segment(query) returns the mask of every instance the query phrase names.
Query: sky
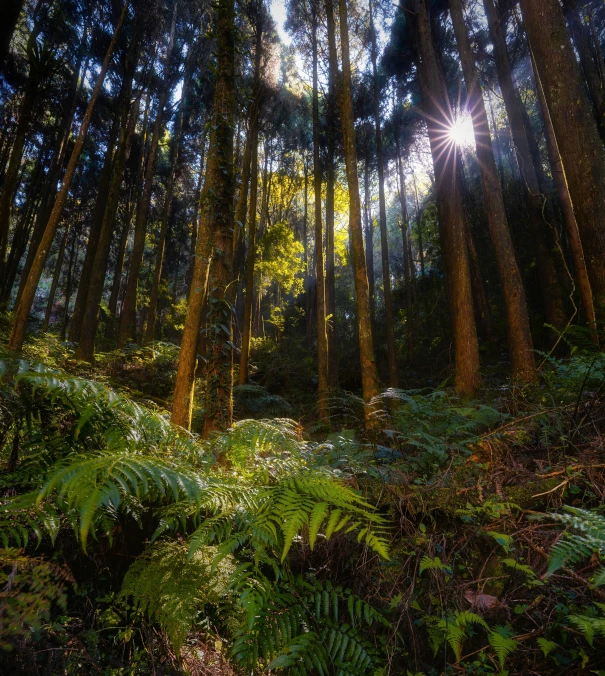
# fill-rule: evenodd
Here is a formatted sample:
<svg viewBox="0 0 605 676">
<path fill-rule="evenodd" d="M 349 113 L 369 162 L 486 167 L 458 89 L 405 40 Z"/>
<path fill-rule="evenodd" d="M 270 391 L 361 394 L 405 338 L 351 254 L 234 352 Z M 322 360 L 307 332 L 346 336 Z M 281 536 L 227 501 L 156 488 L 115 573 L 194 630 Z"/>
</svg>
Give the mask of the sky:
<svg viewBox="0 0 605 676">
<path fill-rule="evenodd" d="M 286 19 L 286 9 L 284 0 L 271 0 L 271 14 L 276 23 L 279 36 L 282 42 L 288 46 L 291 42 L 290 36 L 284 29 L 284 23 Z"/>
</svg>

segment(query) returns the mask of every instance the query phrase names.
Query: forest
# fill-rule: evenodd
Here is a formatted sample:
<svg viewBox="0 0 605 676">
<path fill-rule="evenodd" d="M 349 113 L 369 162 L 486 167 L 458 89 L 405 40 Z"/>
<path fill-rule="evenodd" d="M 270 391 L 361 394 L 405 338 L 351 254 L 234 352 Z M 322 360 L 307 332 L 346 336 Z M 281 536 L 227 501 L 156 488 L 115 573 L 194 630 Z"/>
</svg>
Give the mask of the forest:
<svg viewBox="0 0 605 676">
<path fill-rule="evenodd" d="M 605 3 L 595 0 L 0 0 L 0 676 L 76 675 L 317 676 L 605 675 Z"/>
</svg>

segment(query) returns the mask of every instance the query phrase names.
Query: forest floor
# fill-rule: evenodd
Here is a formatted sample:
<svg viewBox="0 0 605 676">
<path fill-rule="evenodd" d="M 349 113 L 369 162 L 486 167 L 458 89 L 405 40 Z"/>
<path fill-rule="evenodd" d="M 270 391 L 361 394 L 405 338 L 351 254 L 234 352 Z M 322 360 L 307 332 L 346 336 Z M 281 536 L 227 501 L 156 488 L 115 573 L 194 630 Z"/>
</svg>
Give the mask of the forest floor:
<svg viewBox="0 0 605 676">
<path fill-rule="evenodd" d="M 292 405 L 283 387 L 278 394 L 258 384 L 235 389 L 237 417 L 270 420 L 278 427 L 293 417 L 300 447 L 313 456 L 313 462 L 364 496 L 389 523 L 389 560 L 343 534 L 322 541 L 313 549 L 304 535 L 289 554 L 291 569 L 347 587 L 387 618 L 384 628 L 371 630 L 380 658 L 368 673 L 379 674 L 605 674 L 605 592 L 596 585 L 605 551 L 605 522 L 599 511 L 605 502 L 605 358 L 600 353 L 576 354 L 568 359 L 550 359 L 542 366 L 540 386 L 522 389 L 494 380 L 475 401 L 461 401 L 448 389 L 402 390 L 381 395 L 381 429 L 369 436 L 363 431 L 360 399 L 344 391 L 333 392 L 331 430 L 311 419 L 312 392 L 305 397 L 293 387 Z M 197 618 L 178 655 L 159 624 L 139 617 L 125 628 L 116 627 L 106 618 L 115 610 L 116 596 L 97 589 L 81 557 L 75 561 L 72 542 L 55 555 L 69 564 L 80 585 L 61 612 L 55 610 L 33 634 L 14 638 L 12 652 L 0 656 L 0 674 L 82 673 L 83 668 L 102 674 L 184 673 L 211 676 L 245 673 L 231 657 L 227 625 Z M 100 355 L 94 366 L 75 362 L 70 347 L 49 336 L 29 341 L 23 359 L 107 385 L 160 414 L 166 413 L 173 381 L 177 348 L 166 344 Z M 12 492 L 6 469 L 0 490 L 8 497 Z M 260 363 L 256 382 L 267 382 Z M 9 462 L 9 447 L 3 451 L 2 462 Z M 8 582 L 0 594 L 7 598 Z"/>
</svg>

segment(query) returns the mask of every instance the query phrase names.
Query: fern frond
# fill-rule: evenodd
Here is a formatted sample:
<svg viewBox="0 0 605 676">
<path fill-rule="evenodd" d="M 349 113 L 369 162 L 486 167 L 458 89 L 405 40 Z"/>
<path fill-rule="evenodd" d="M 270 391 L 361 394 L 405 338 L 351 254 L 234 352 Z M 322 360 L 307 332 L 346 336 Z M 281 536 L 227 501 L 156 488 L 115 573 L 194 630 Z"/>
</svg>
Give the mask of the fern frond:
<svg viewBox="0 0 605 676">
<path fill-rule="evenodd" d="M 488 640 L 498 659 L 501 670 L 503 670 L 506 659 L 513 653 L 518 650 L 518 642 L 512 638 L 512 629 L 508 626 L 496 626 L 488 635 Z"/>
</svg>

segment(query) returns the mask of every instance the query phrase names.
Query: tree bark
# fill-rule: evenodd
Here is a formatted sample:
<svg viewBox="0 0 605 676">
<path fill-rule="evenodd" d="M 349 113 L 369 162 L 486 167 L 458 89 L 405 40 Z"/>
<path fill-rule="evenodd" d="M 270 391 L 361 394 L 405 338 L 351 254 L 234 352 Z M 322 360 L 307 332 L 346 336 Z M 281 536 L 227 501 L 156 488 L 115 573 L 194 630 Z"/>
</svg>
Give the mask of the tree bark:
<svg viewBox="0 0 605 676">
<path fill-rule="evenodd" d="M 118 21 L 113 37 L 108 48 L 83 118 L 78 135 L 73 148 L 63 181 L 41 240 L 19 303 L 16 309 L 14 321 L 8 344 L 9 349 L 16 352 L 20 352 L 23 345 L 27 323 L 37 287 L 56 231 L 86 137 L 92 116 L 126 13 L 128 6 L 128 0 L 126 0 Z"/>
<path fill-rule="evenodd" d="M 0 279 L 4 274 L 4 263 L 6 256 L 9 235 L 11 210 L 15 193 L 19 180 L 19 171 L 27 134 L 40 81 L 42 71 L 46 64 L 34 63 L 33 56 L 29 56 L 30 64 L 23 97 L 19 109 L 17 126 L 2 190 L 0 197 Z M 27 44 L 27 54 L 31 55 L 37 37 L 41 29 L 37 14 L 41 3 L 38 2 L 34 11 L 34 25 Z"/>
<path fill-rule="evenodd" d="M 156 248 L 156 257 L 149 303 L 146 329 L 144 343 L 148 344 L 154 341 L 157 310 L 165 247 L 170 220 L 171 209 L 173 197 L 175 180 L 175 174 L 179 157 L 180 146 L 182 139 L 184 108 L 187 100 L 189 84 L 191 73 L 188 67 L 185 75 L 180 108 L 174 129 L 170 149 L 170 166 L 165 198 L 161 219 L 160 231 Z"/>
<path fill-rule="evenodd" d="M 254 290 L 254 272 L 256 252 L 256 230 L 258 187 L 258 138 L 261 97 L 260 85 L 261 81 L 262 41 L 263 26 L 260 13 L 256 29 L 256 44 L 254 82 L 253 86 L 254 96 L 251 108 L 249 129 L 251 158 L 250 163 L 250 191 L 248 225 L 249 231 L 246 270 L 244 310 L 239 370 L 239 385 L 248 384 L 250 342 L 252 327 L 252 313 Z"/>
<path fill-rule="evenodd" d="M 82 333 L 84 315 L 87 309 L 87 300 L 90 290 L 91 276 L 95 257 L 99 247 L 101 231 L 107 207 L 114 164 L 114 153 L 119 134 L 122 115 L 122 106 L 118 105 L 114 113 L 114 118 L 110 131 L 102 169 L 99 178 L 97 198 L 91 221 L 90 229 L 76 296 L 74 311 L 71 318 L 68 335 L 70 342 L 79 343 Z M 123 94 L 119 97 L 120 101 L 124 99 Z"/>
<path fill-rule="evenodd" d="M 520 271 L 518 267 L 505 209 L 503 196 L 492 146 L 489 125 L 478 74 L 464 18 L 462 0 L 450 0 L 451 15 L 467 91 L 466 107 L 471 113 L 485 205 L 487 211 L 488 225 L 503 294 L 507 322 L 508 340 L 512 363 L 513 379 L 533 381 L 536 376 L 533 348 L 526 298 Z"/>
<path fill-rule="evenodd" d="M 592 292 L 585 261 L 583 249 L 564 170 L 554 132 L 550 115 L 537 69 L 532 56 L 532 63 L 537 92 L 544 126 L 547 150 L 553 178 L 558 194 L 568 244 L 573 262 L 584 318 L 591 332 L 591 339 L 598 345 L 599 341 L 598 337 Z"/>
<path fill-rule="evenodd" d="M 454 122 L 453 114 L 447 94 L 443 87 L 440 71 L 433 45 L 428 14 L 425 0 L 415 0 L 414 6 L 416 10 L 419 76 L 435 172 L 435 186 L 440 226 L 442 253 L 444 259 L 454 339 L 456 374 L 455 378 L 456 388 L 460 395 L 470 396 L 475 393 L 480 383 L 478 340 L 473 312 L 473 300 L 463 204 L 456 165 L 458 161 L 456 150 L 448 146 L 451 142 L 447 135 Z"/>
<path fill-rule="evenodd" d="M 379 186 L 379 223 L 381 239 L 381 256 L 385 310 L 385 327 L 387 343 L 387 353 L 389 377 L 388 381 L 391 388 L 398 388 L 398 375 L 394 326 L 394 322 L 388 241 L 386 211 L 386 203 L 384 181 L 384 164 L 380 110 L 380 89 L 378 80 L 377 59 L 377 48 L 376 33 L 374 25 L 372 0 L 369 0 L 372 72 L 373 71 L 374 116 L 378 178 Z"/>
<path fill-rule="evenodd" d="M 336 326 L 335 273 L 335 248 L 334 235 L 335 213 L 335 154 L 337 107 L 337 95 L 336 90 L 338 74 L 338 64 L 336 48 L 334 19 L 333 14 L 327 21 L 328 37 L 328 51 L 329 63 L 327 108 L 326 112 L 327 122 L 327 149 L 325 222 L 326 234 L 326 277 L 325 275 L 328 348 L 328 379 L 330 388 L 337 388 L 339 384 L 339 353 Z"/>
<path fill-rule="evenodd" d="M 367 428 L 373 428 L 377 423 L 370 401 L 378 394 L 378 381 L 373 344 L 367 272 L 365 263 L 358 178 L 353 107 L 348 22 L 347 0 L 339 0 L 340 29 L 342 58 L 342 76 L 340 80 L 340 114 L 349 198 L 349 227 L 351 231 L 353 253 L 354 275 L 361 369 L 363 398 L 366 403 L 365 412 L 365 423 Z M 327 12 L 332 8 L 332 0 L 326 0 Z"/>
<path fill-rule="evenodd" d="M 406 200 L 405 183 L 405 179 L 401 154 L 400 129 L 396 127 L 395 131 L 396 151 L 397 154 L 396 159 L 399 177 L 399 196 L 401 208 L 401 223 L 402 245 L 404 268 L 404 277 L 406 308 L 406 319 L 408 338 L 408 361 L 413 363 L 414 353 L 414 330 L 415 318 L 413 309 L 411 272 L 412 264 L 411 257 L 409 253 L 410 242 L 409 241 L 409 217 Z"/>
<path fill-rule="evenodd" d="M 605 93 L 599 72 L 598 65 L 595 61 L 592 53 L 590 27 L 582 18 L 577 0 L 564 0 L 563 5 L 565 17 L 568 23 L 571 35 L 577 51 L 586 84 L 593 106 L 601 139 L 605 141 Z"/>
<path fill-rule="evenodd" d="M 233 178 L 233 129 L 235 40 L 234 33 L 234 0 L 218 0 L 216 12 L 218 43 L 217 77 L 215 87 L 213 116 L 201 209 L 200 235 L 198 239 L 194 269 L 177 371 L 171 421 L 188 429 L 191 425 L 196 357 L 203 303 L 207 288 L 211 256 L 217 259 L 218 270 L 213 280 L 224 281 L 225 292 L 231 272 L 234 185 Z M 210 403 L 212 408 L 206 410 L 204 432 L 230 425 L 232 416 L 232 356 L 229 344 L 230 334 L 220 338 L 213 338 L 208 357 L 212 362 L 209 372 L 208 393 L 214 399 Z M 218 354 L 219 350 L 226 350 L 226 354 Z M 217 305 L 225 306 L 217 299 Z"/>
<path fill-rule="evenodd" d="M 97 244 L 89 276 L 89 286 L 84 305 L 82 320 L 80 340 L 75 354 L 77 359 L 91 362 L 94 358 L 95 342 L 98 325 L 100 306 L 103 294 L 113 233 L 115 228 L 115 222 L 125 165 L 130 149 L 140 104 L 140 95 L 136 99 L 134 104 L 130 104 L 135 64 L 133 60 L 131 69 L 127 69 L 120 98 L 122 102 L 120 120 L 120 136 L 113 167 L 105 211 L 99 232 Z"/>
<path fill-rule="evenodd" d="M 581 75 L 566 28 L 562 11 L 557 0 L 542 0 L 539 4 L 522 0 L 521 5 L 524 22 L 546 100 L 566 176 L 583 247 L 588 274 L 594 296 L 595 312 L 600 323 L 605 313 L 605 151 L 599 137 L 597 127 L 584 91 Z"/>
<path fill-rule="evenodd" d="M 118 348 L 122 347 L 130 340 L 136 340 L 136 320 L 138 293 L 138 280 L 142 264 L 144 251 L 148 217 L 153 187 L 153 180 L 157 159 L 157 153 L 164 122 L 164 109 L 169 96 L 172 77 L 172 64 L 175 53 L 175 32 L 177 11 L 178 7 L 175 2 L 169 40 L 164 67 L 164 76 L 159 97 L 157 113 L 153 127 L 152 138 L 146 165 L 143 190 L 138 204 L 134 232 L 134 239 L 120 321 L 118 340 Z"/>
<path fill-rule="evenodd" d="M 529 216 L 529 224 L 532 231 L 542 298 L 547 322 L 558 329 L 562 329 L 567 321 L 562 293 L 556 271 L 552 248 L 549 244 L 549 226 L 543 215 L 545 197 L 540 187 L 531 153 L 523 120 L 520 102 L 513 81 L 503 29 L 493 0 L 483 0 L 494 50 L 494 55 L 499 84 L 507 113 L 516 154 Z"/>
<path fill-rule="evenodd" d="M 317 17 L 315 3 L 312 7 L 312 47 L 313 59 L 312 110 L 313 132 L 313 158 L 315 217 L 315 261 L 316 283 L 317 349 L 318 377 L 318 409 L 319 419 L 325 423 L 329 423 L 328 400 L 328 342 L 326 328 L 326 304 L 323 247 L 322 204 L 322 178 L 320 154 L 320 128 L 318 88 L 318 66 Z"/>
<path fill-rule="evenodd" d="M 69 225 L 66 225 L 64 234 L 58 251 L 56 264 L 50 289 L 44 318 L 42 328 L 42 333 L 46 333 L 48 329 L 54 303 L 59 280 L 63 263 L 68 236 L 70 230 Z"/>
</svg>

